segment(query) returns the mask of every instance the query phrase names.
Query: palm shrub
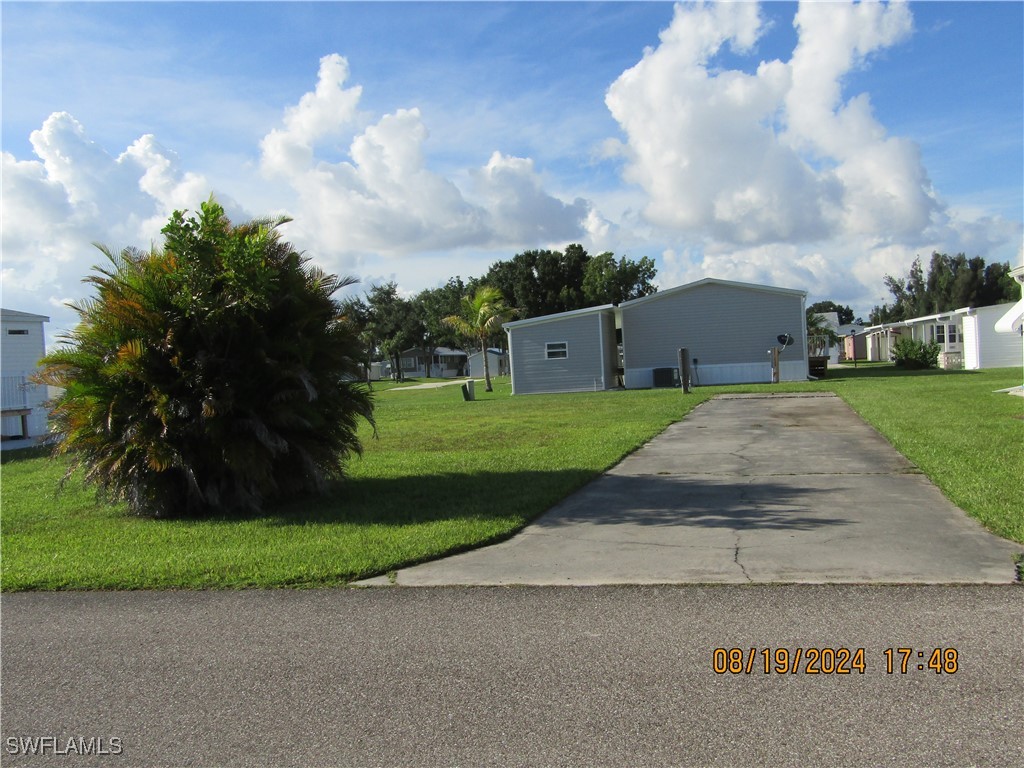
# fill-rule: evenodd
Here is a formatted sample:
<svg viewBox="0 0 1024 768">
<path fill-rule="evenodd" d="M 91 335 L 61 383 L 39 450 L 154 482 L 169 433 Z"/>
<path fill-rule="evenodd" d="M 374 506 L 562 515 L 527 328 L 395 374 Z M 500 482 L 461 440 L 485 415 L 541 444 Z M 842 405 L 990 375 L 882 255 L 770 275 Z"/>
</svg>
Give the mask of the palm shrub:
<svg viewBox="0 0 1024 768">
<path fill-rule="evenodd" d="M 362 449 L 356 433 L 361 418 L 373 423 L 372 399 L 358 373 L 359 345 L 332 295 L 354 280 L 323 273 L 279 237 L 278 227 L 288 218 L 233 225 L 212 197 L 195 216 L 176 211 L 164 229 L 164 248 L 144 252 L 131 248 L 116 252 L 100 247 L 110 261 L 85 280 L 95 288 L 95 296 L 73 305 L 81 320 L 59 349 L 43 358 L 39 381 L 64 389 L 52 408 L 53 427 L 59 438 L 55 452 L 71 456 L 69 474 L 77 469 L 108 498 L 125 501 L 134 513 L 160 517 L 260 510 L 266 500 L 323 489 L 330 480 L 342 476 L 345 459 Z"/>
</svg>

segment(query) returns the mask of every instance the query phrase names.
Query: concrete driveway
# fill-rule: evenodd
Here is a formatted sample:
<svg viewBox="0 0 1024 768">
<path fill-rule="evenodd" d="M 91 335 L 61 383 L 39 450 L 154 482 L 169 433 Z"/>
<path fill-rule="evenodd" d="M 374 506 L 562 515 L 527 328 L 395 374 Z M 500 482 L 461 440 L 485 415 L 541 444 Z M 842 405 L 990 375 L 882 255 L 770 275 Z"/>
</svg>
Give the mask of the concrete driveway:
<svg viewBox="0 0 1024 768">
<path fill-rule="evenodd" d="M 944 497 L 925 476 L 839 398 L 829 393 L 808 394 L 726 395 L 707 402 L 579 492 L 572 495 L 507 542 L 399 571 L 393 583 L 404 586 L 529 584 L 548 585 L 726 583 L 1012 583 L 1016 577 L 1013 557 L 1024 547 L 992 535 Z M 361 583 L 381 587 L 393 582 L 384 576 Z"/>
</svg>

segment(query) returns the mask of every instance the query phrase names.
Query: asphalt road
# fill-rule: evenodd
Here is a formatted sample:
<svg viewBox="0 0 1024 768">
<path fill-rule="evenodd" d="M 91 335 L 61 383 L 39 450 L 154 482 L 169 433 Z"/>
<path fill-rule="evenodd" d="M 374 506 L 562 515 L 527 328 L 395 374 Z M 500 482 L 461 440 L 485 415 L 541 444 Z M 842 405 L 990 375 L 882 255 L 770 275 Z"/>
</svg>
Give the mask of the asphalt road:
<svg viewBox="0 0 1024 768">
<path fill-rule="evenodd" d="M 21 593 L 2 597 L 2 762 L 4 766 L 917 766 L 1007 766 L 1024 764 L 1024 588 L 1017 586 L 692 585 L 596 587 L 496 587 L 224 592 Z M 806 659 L 809 649 L 863 648 L 864 674 L 808 674 Z M 715 674 L 715 648 L 756 649 L 752 672 Z M 797 672 L 764 674 L 761 649 L 804 649 Z M 933 648 L 956 649 L 956 660 L 944 653 L 941 674 L 925 668 Z M 66 754 L 68 740 L 117 754 L 82 756 Z M 885 648 L 912 648 L 906 674 L 897 651 L 888 675 Z M 20 754 L 34 744 L 47 755 Z"/>
</svg>

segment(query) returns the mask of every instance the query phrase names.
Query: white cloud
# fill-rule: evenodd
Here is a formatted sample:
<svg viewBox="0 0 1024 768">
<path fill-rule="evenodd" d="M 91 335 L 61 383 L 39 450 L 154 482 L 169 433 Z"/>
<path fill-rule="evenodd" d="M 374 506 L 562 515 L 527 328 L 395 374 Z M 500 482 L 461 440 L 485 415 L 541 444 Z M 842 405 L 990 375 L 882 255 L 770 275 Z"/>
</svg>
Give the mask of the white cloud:
<svg viewBox="0 0 1024 768">
<path fill-rule="evenodd" d="M 786 242 L 812 242 L 848 233 L 907 238 L 924 230 L 939 207 L 913 142 L 889 138 L 872 113 L 869 99 L 863 95 L 842 103 L 842 79 L 873 52 L 902 40 L 911 30 L 910 12 L 901 4 L 804 4 L 795 18 L 800 40 L 789 62 L 762 62 L 752 75 L 737 70 L 713 71 L 710 60 L 726 43 L 746 51 L 759 39 L 763 26 L 755 4 L 678 5 L 671 25 L 661 36 L 661 44 L 610 86 L 605 102 L 626 133 L 627 179 L 641 185 L 649 196 L 645 216 L 660 227 L 741 246 Z"/>
<path fill-rule="evenodd" d="M 63 306 L 66 295 L 81 297 L 86 293 L 80 282 L 103 257 L 91 244 L 99 241 L 115 249 L 127 245 L 146 247 L 160 238 L 159 231 L 174 208 L 195 208 L 210 195 L 210 184 L 200 175 L 180 171 L 176 157 L 158 144 L 152 136 L 143 136 L 115 158 L 88 137 L 84 127 L 68 113 L 54 113 L 29 137 L 38 160 L 19 161 L 11 153 L 3 152 L 2 229 L 4 305 L 51 314 L 58 329 L 73 326 L 74 314 Z"/>
<path fill-rule="evenodd" d="M 644 190 L 643 216 L 666 244 L 659 279 L 666 286 L 710 276 L 806 288 L 814 296 L 861 303 L 864 313 L 880 301 L 884 274 L 904 275 L 915 256 L 926 258 L 934 250 L 1013 259 L 1021 238 L 1021 223 L 947 207 L 933 188 L 918 146 L 909 139 L 890 136 L 874 113 L 868 93 L 846 97 L 842 89 L 852 71 L 869 65 L 874 55 L 909 38 L 914 25 L 905 3 L 802 3 L 793 20 L 799 39 L 789 61 L 762 61 L 753 73 L 717 68 L 716 56 L 727 44 L 739 52 L 750 51 L 765 29 L 755 4 L 728 3 L 677 5 L 671 25 L 660 35 L 660 44 L 616 80 L 607 91 L 605 102 L 626 138 L 605 142 L 605 155 L 624 157 L 624 177 Z"/>
<path fill-rule="evenodd" d="M 470 247 L 526 246 L 580 237 L 590 206 L 581 199 L 568 204 L 545 192 L 531 159 L 505 156 L 496 151 L 482 168 L 466 170 L 473 189 L 464 192 L 453 180 L 431 170 L 424 149 L 430 135 L 418 108 L 398 109 L 366 127 L 351 140 L 346 159 L 334 162 L 318 158 L 318 144 L 340 134 L 339 127 L 353 124 L 358 106 L 360 88 L 342 88 L 349 72 L 344 58 L 334 54 L 322 58 L 316 89 L 303 95 L 298 104 L 285 110 L 284 127 L 272 130 L 262 142 L 262 166 L 268 175 L 285 180 L 296 195 L 295 226 L 315 249 L 337 262 L 351 265 L 358 254 L 404 255 L 417 252 Z"/>
<path fill-rule="evenodd" d="M 358 117 L 357 106 L 363 90 L 359 86 L 344 88 L 349 72 L 347 60 L 339 55 L 332 54 L 321 59 L 315 91 L 304 94 L 297 105 L 287 108 L 284 117 L 284 127 L 272 130 L 261 142 L 263 167 L 269 175 L 279 174 L 286 177 L 308 169 L 312 166 L 315 146 L 327 138 L 340 138 Z"/>
</svg>

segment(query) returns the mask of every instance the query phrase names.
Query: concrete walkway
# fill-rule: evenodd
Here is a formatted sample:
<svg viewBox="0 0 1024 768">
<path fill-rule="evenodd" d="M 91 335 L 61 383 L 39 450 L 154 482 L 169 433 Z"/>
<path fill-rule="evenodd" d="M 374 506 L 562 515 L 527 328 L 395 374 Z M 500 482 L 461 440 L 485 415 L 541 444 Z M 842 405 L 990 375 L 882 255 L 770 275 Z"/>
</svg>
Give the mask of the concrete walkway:
<svg viewBox="0 0 1024 768">
<path fill-rule="evenodd" d="M 396 387 L 382 391 L 386 392 L 399 392 L 417 390 L 441 388 L 458 384 L 464 384 L 472 378 L 457 378 L 451 380 L 440 382 L 430 382 L 422 384 L 400 387 Z M 483 382 L 483 379 L 471 379 L 477 382 Z"/>
<path fill-rule="evenodd" d="M 562 585 L 704 583 L 1009 583 L 1015 580 L 1014 554 L 1024 547 L 992 535 L 946 499 L 926 477 L 839 398 L 829 393 L 802 395 L 726 395 L 708 402 L 504 543 L 399 571 L 394 583 L 409 586 L 446 585 Z M 361 583 L 381 587 L 393 582 L 384 576 Z"/>
</svg>

